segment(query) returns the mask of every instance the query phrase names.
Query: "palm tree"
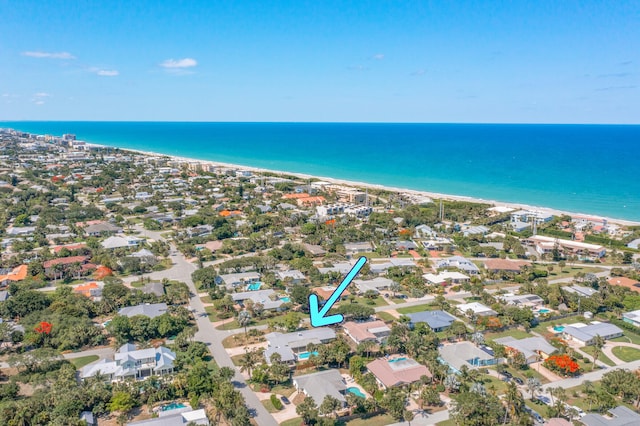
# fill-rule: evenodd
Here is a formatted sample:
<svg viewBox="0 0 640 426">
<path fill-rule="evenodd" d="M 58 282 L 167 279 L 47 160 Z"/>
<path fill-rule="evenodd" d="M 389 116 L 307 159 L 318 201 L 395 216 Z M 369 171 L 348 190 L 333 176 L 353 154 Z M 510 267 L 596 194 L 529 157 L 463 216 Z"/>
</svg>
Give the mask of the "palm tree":
<svg viewBox="0 0 640 426">
<path fill-rule="evenodd" d="M 249 378 L 251 375 L 252 369 L 256 367 L 257 363 L 255 353 L 254 351 L 250 351 L 245 347 L 245 352 L 242 357 L 239 361 L 241 367 L 240 370 L 241 372 L 248 371 Z"/>
<path fill-rule="evenodd" d="M 245 310 L 238 312 L 238 316 L 237 318 L 238 324 L 242 327 L 244 327 L 245 333 L 245 337 L 247 333 L 247 327 L 251 321 L 251 316 L 249 312 Z"/>
<path fill-rule="evenodd" d="M 593 340 L 593 346 L 594 350 L 593 355 L 593 361 L 592 370 L 595 369 L 596 363 L 598 359 L 602 349 L 605 345 L 606 342 L 604 338 L 599 335 L 596 335 Z"/>
<path fill-rule="evenodd" d="M 537 378 L 533 377 L 529 378 L 528 378 L 526 382 L 526 386 L 528 390 L 531 394 L 531 400 L 533 400 L 536 392 L 540 391 L 542 387 L 540 382 Z"/>
</svg>

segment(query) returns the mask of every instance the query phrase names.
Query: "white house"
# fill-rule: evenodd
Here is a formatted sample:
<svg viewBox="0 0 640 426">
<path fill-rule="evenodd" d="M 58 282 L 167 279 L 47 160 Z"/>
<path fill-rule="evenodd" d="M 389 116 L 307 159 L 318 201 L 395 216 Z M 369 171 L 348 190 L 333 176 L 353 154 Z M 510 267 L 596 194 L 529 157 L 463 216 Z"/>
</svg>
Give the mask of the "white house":
<svg viewBox="0 0 640 426">
<path fill-rule="evenodd" d="M 142 379 L 154 375 L 165 375 L 174 372 L 174 362 L 176 358 L 176 354 L 167 348 L 162 346 L 155 348 L 137 350 L 134 344 L 126 344 L 118 349 L 114 356 L 114 360 L 103 359 L 95 363 L 86 366 L 81 369 L 80 376 L 83 380 L 99 374 L 109 381 L 119 381 L 128 378 Z"/>
</svg>

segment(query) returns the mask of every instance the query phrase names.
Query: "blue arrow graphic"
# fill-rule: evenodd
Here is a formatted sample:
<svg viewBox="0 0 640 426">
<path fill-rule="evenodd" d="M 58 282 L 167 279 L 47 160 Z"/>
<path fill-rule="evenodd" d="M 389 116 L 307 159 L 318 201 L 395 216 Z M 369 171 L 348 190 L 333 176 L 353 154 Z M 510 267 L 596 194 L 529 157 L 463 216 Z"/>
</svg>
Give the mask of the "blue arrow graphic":
<svg viewBox="0 0 640 426">
<path fill-rule="evenodd" d="M 328 312 L 342 294 L 347 287 L 355 277 L 367 261 L 366 257 L 360 257 L 356 263 L 330 297 L 320 311 L 318 297 L 315 293 L 309 296 L 310 314 L 310 319 L 312 327 L 319 327 L 342 322 L 344 318 L 342 314 L 335 314 L 330 316 L 326 316 Z"/>
</svg>

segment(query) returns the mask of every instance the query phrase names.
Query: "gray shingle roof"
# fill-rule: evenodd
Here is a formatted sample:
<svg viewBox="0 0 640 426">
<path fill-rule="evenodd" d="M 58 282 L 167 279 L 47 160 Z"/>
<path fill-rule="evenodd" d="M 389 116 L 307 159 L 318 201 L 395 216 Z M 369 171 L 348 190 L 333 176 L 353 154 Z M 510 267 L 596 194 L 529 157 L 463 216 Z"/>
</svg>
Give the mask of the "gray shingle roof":
<svg viewBox="0 0 640 426">
<path fill-rule="evenodd" d="M 126 307 L 119 310 L 118 313 L 120 315 L 131 317 L 138 315 L 142 315 L 146 316 L 150 318 L 154 318 L 163 314 L 166 313 L 168 308 L 166 303 L 158 303 L 156 304 L 143 304 L 130 307 Z"/>
<path fill-rule="evenodd" d="M 434 310 L 432 311 L 426 311 L 409 314 L 407 315 L 410 319 L 412 324 L 423 323 L 427 323 L 431 329 L 438 329 L 449 326 L 457 319 L 449 313 L 441 310 Z"/>
</svg>

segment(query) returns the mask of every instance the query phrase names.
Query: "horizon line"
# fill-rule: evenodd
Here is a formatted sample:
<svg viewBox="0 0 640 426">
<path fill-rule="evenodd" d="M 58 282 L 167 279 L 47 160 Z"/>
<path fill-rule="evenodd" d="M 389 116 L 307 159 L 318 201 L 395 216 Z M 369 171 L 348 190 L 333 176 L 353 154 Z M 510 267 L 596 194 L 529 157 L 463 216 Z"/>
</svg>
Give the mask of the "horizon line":
<svg viewBox="0 0 640 426">
<path fill-rule="evenodd" d="M 640 126 L 640 123 L 610 123 L 606 122 L 596 123 L 576 123 L 522 122 L 457 122 L 453 121 L 449 122 L 439 121 L 430 122 L 402 121 L 232 121 L 181 120 L 41 120 L 20 119 L 16 120 L 0 120 L 0 124 L 5 123 L 175 123 L 228 124 L 390 124 L 413 125 L 530 125 L 553 126 Z"/>
</svg>

